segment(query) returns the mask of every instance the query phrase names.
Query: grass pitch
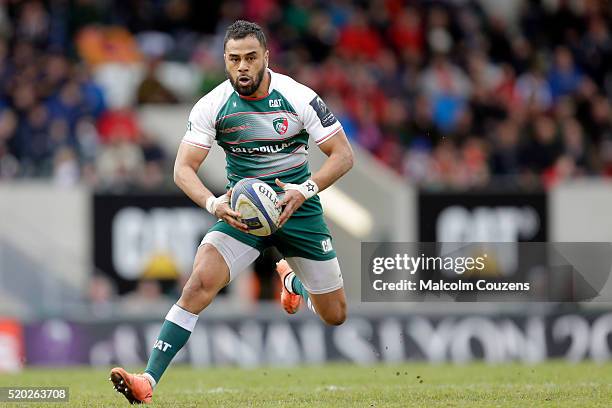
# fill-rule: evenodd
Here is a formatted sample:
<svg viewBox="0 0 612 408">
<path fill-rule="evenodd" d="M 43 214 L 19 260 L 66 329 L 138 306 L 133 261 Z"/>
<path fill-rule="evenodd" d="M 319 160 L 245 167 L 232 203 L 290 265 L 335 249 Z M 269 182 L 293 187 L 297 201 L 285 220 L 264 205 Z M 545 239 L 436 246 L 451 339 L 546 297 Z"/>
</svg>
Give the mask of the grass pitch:
<svg viewBox="0 0 612 408">
<path fill-rule="evenodd" d="M 461 366 L 416 364 L 361 366 L 339 364 L 288 369 L 280 368 L 241 369 L 235 368 L 194 369 L 178 366 L 169 369 L 154 393 L 154 406 L 167 407 L 514 407 L 612 407 L 612 364 L 599 365 L 588 362 L 574 365 L 563 362 L 551 362 L 532 366 L 513 364 L 495 365 L 473 364 Z M 55 406 L 84 407 L 123 407 L 128 405 L 123 396 L 114 392 L 108 378 L 108 370 L 82 369 L 29 369 L 17 375 L 0 375 L 0 386 L 70 386 L 70 403 L 37 403 L 17 404 L 0 402 L 0 406 L 50 407 Z"/>
</svg>

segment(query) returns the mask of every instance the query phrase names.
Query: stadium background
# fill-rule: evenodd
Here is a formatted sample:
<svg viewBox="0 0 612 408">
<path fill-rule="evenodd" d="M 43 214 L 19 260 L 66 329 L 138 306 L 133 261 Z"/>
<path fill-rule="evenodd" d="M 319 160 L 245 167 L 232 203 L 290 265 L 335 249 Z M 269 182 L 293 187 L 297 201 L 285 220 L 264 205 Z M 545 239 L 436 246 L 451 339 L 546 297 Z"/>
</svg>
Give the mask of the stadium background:
<svg viewBox="0 0 612 408">
<path fill-rule="evenodd" d="M 612 47 L 610 2 L 600 1 L 368 1 L 264 0 L 212 2 L 186 1 L 59 0 L 55 1 L 0 1 L 0 371 L 18 371 L 25 366 L 107 365 L 143 365 L 158 327 L 189 273 L 197 244 L 214 219 L 196 207 L 171 183 L 171 168 L 191 104 L 224 78 L 222 59 L 223 30 L 237 17 L 260 22 L 269 36 L 271 69 L 288 74 L 318 91 L 342 122 L 356 152 L 356 168 L 322 196 L 347 286 L 351 317 L 343 326 L 329 329 L 307 311 L 289 319 L 273 301 L 279 290 L 267 255 L 205 310 L 191 339 L 177 360 L 196 366 L 235 364 L 240 366 L 289 365 L 337 360 L 364 363 L 424 360 L 429 362 L 504 361 L 538 362 L 551 358 L 608 361 L 612 352 L 610 304 L 494 303 L 361 303 L 358 250 L 364 241 L 612 241 L 612 114 Z M 215 149 L 200 172 L 207 185 L 220 194 L 225 183 L 223 153 Z M 312 168 L 318 168 L 324 157 L 311 147 Z"/>
</svg>

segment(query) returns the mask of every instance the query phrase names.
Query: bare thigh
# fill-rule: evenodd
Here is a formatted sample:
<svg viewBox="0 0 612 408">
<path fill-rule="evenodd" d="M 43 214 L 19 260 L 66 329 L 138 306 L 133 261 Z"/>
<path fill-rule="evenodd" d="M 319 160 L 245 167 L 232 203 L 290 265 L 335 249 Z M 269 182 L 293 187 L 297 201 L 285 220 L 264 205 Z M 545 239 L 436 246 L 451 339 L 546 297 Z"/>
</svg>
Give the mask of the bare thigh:
<svg viewBox="0 0 612 408">
<path fill-rule="evenodd" d="M 310 299 L 317 313 L 323 321 L 331 325 L 341 325 L 346 319 L 347 310 L 346 303 L 346 296 L 343 288 L 341 288 L 331 292 L 323 294 L 309 294 Z"/>
<path fill-rule="evenodd" d="M 230 279 L 229 268 L 221 254 L 213 245 L 206 243 L 198 248 L 195 258 L 192 273 L 189 279 L 183 288 L 181 296 L 177 304 L 184 309 L 194 314 L 198 314 L 210 304 L 219 291 L 229 283 Z"/>
</svg>

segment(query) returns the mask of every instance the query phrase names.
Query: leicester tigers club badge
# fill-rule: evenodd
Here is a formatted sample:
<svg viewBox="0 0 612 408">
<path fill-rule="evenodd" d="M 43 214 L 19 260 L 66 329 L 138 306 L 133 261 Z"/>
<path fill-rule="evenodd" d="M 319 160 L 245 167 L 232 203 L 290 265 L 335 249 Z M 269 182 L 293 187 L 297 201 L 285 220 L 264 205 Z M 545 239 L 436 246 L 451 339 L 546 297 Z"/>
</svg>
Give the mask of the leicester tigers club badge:
<svg viewBox="0 0 612 408">
<path fill-rule="evenodd" d="M 273 126 L 275 130 L 278 134 L 283 135 L 287 132 L 288 128 L 288 119 L 284 117 L 280 117 L 273 120 Z"/>
</svg>

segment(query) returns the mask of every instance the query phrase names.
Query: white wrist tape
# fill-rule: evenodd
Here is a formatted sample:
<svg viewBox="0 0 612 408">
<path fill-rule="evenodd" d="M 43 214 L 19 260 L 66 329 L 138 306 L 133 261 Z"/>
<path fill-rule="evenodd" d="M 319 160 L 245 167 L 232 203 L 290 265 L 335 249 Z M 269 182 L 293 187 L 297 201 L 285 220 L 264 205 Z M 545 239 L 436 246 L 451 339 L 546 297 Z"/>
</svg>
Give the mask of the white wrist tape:
<svg viewBox="0 0 612 408">
<path fill-rule="evenodd" d="M 229 203 L 229 199 L 227 195 L 223 194 L 222 196 L 216 197 L 212 196 L 207 199 L 206 202 L 206 210 L 213 215 L 215 215 L 215 213 L 219 205 L 225 203 Z"/>
<path fill-rule="evenodd" d="M 301 184 L 296 184 L 288 183 L 284 185 L 284 190 L 297 190 L 307 199 L 311 198 L 318 193 L 319 189 L 318 185 L 312 180 L 310 179 L 305 182 Z"/>
</svg>

